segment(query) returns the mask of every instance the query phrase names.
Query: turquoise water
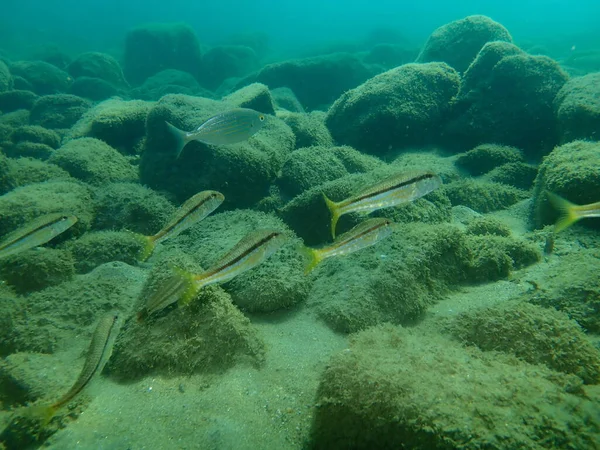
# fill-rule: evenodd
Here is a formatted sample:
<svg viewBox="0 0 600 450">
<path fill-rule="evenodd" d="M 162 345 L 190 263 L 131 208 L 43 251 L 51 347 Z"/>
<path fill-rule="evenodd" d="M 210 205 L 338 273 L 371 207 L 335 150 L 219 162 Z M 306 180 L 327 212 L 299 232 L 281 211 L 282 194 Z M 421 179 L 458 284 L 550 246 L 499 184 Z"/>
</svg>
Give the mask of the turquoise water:
<svg viewBox="0 0 600 450">
<path fill-rule="evenodd" d="M 44 2 L 4 0 L 0 16 L 0 449 L 523 449 L 599 449 L 600 442 L 600 5 L 593 1 L 419 2 L 183 2 Z"/>
</svg>

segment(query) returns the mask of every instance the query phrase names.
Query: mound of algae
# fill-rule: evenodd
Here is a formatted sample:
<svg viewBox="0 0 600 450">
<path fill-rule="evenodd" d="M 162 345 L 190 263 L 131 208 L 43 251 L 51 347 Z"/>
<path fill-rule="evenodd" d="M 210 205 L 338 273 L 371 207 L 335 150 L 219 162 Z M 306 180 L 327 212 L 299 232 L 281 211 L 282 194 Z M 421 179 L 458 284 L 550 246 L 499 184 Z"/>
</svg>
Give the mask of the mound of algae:
<svg viewBox="0 0 600 450">
<path fill-rule="evenodd" d="M 424 450 L 449 449 L 526 449 L 561 448 L 593 449 L 600 438 L 599 428 L 600 420 L 594 400 L 581 395 L 581 382 L 577 377 L 556 373 L 545 367 L 527 364 L 512 357 L 486 353 L 472 347 L 465 348 L 438 335 L 420 335 L 399 327 L 381 325 L 355 335 L 349 348 L 334 357 L 322 376 L 318 392 L 318 408 L 313 423 L 311 448 L 320 449 L 373 448 L 382 449 L 406 448 Z"/>
</svg>

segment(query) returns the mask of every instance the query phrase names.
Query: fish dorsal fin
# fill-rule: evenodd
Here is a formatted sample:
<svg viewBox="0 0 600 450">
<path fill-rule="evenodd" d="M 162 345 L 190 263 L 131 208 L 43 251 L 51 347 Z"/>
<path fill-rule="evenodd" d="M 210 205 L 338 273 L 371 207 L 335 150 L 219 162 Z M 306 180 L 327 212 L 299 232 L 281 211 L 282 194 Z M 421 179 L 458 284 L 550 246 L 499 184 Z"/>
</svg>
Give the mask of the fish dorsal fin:
<svg viewBox="0 0 600 450">
<path fill-rule="evenodd" d="M 386 218 L 380 217 L 376 217 L 378 218 L 373 218 L 363 221 L 350 230 L 337 237 L 338 238 L 334 241 L 334 245 L 339 245 L 345 242 L 350 241 L 356 239 L 365 234 L 369 232 L 384 226 L 390 226 L 393 222 Z"/>
<path fill-rule="evenodd" d="M 375 185 L 370 186 L 359 192 L 347 201 L 352 202 L 363 198 L 372 196 L 415 183 L 422 180 L 437 177 L 437 175 L 430 171 L 409 171 L 389 176 Z"/>
<path fill-rule="evenodd" d="M 214 272 L 225 266 L 230 264 L 238 260 L 251 253 L 251 252 L 267 243 L 272 239 L 281 236 L 282 232 L 280 231 L 269 229 L 253 230 L 243 238 L 225 255 L 210 268 L 205 272 L 209 273 Z"/>
</svg>

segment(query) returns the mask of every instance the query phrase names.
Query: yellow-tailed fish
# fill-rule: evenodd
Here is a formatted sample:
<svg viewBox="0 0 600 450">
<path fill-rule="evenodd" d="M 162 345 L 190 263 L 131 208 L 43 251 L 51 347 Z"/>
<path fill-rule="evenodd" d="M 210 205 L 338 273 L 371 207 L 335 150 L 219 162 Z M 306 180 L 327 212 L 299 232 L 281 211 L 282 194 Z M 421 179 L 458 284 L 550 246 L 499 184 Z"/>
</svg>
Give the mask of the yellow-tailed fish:
<svg viewBox="0 0 600 450">
<path fill-rule="evenodd" d="M 413 201 L 425 195 L 442 185 L 442 179 L 437 175 L 430 172 L 411 172 L 392 176 L 375 185 L 368 187 L 356 195 L 339 202 L 332 201 L 324 195 L 325 201 L 332 215 L 331 224 L 331 236 L 335 239 L 336 224 L 341 216 L 353 212 L 367 214 L 380 209 L 395 206 Z"/>
<path fill-rule="evenodd" d="M 199 274 L 192 274 L 180 269 L 175 269 L 175 274 L 150 296 L 143 311 L 138 314 L 138 318 L 141 319 L 176 302 L 183 306 L 190 303 L 194 298 L 199 289 L 212 284 L 225 282 L 248 270 L 257 266 L 273 254 L 286 242 L 287 238 L 282 232 L 274 230 L 257 230 L 251 232 L 238 242 L 231 250 L 209 269 Z"/>
<path fill-rule="evenodd" d="M 555 232 L 557 233 L 567 228 L 574 223 L 585 218 L 596 218 L 600 217 L 600 202 L 584 205 L 579 205 L 572 203 L 556 194 L 547 191 L 548 198 L 555 208 L 558 209 L 561 215 L 555 225 Z"/>
<path fill-rule="evenodd" d="M 101 318 L 94 332 L 84 365 L 77 379 L 71 388 L 65 394 L 52 404 L 46 405 L 37 405 L 30 408 L 27 414 L 40 418 L 43 426 L 47 424 L 61 407 L 67 404 L 83 391 L 97 375 L 101 372 L 111 356 L 114 343 L 122 324 L 121 318 L 116 313 L 110 313 Z"/>
<path fill-rule="evenodd" d="M 193 131 L 187 132 L 181 130 L 166 121 L 169 130 L 176 139 L 177 143 L 176 150 L 176 158 L 178 158 L 181 152 L 187 143 L 195 140 L 206 144 L 219 145 L 224 145 L 237 143 L 248 139 L 262 128 L 265 119 L 265 115 L 252 109 L 240 108 L 236 108 L 214 116 L 210 118 Z"/>
<path fill-rule="evenodd" d="M 373 245 L 390 236 L 393 232 L 392 226 L 394 222 L 385 218 L 373 218 L 362 222 L 347 232 L 338 237 L 331 245 L 323 248 L 317 249 L 306 247 L 304 249 L 309 259 L 305 271 L 307 274 L 323 260 L 332 257 L 346 255 Z"/>
<path fill-rule="evenodd" d="M 203 191 L 188 199 L 176 212 L 173 217 L 159 232 L 152 236 L 144 236 L 146 243 L 145 247 L 141 256 L 141 260 L 146 260 L 152 253 L 157 244 L 174 237 L 203 219 L 221 205 L 224 200 L 224 196 L 220 192 L 214 191 Z"/>
<path fill-rule="evenodd" d="M 0 258 L 19 253 L 26 250 L 45 244 L 74 225 L 78 221 L 77 217 L 60 214 L 49 214 L 38 218 L 24 227 L 15 231 L 6 237 L 0 244 Z"/>
</svg>

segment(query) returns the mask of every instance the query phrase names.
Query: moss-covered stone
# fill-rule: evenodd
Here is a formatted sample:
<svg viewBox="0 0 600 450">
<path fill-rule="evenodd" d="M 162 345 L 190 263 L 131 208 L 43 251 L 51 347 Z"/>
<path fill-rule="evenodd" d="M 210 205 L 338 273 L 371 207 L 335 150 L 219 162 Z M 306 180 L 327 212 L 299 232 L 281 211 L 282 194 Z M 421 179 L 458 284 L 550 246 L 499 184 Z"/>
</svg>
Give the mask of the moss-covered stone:
<svg viewBox="0 0 600 450">
<path fill-rule="evenodd" d="M 308 114 L 304 113 L 282 112 L 277 113 L 277 117 L 281 118 L 292 130 L 296 137 L 296 148 L 301 148 L 313 146 L 318 146 L 329 147 L 333 146 L 333 139 L 325 123 L 326 113 L 319 111 L 313 111 Z"/>
<path fill-rule="evenodd" d="M 520 189 L 527 190 L 531 189 L 537 174 L 537 167 L 533 165 L 520 162 L 514 162 L 501 165 L 488 172 L 485 176 L 488 180 L 513 186 Z"/>
<path fill-rule="evenodd" d="M 481 216 L 469 222 L 466 229 L 466 233 L 474 235 L 492 235 L 508 237 L 511 233 L 510 228 L 504 223 L 499 220 L 492 217 Z"/>
<path fill-rule="evenodd" d="M 499 41 L 512 42 L 512 37 L 505 27 L 489 18 L 481 15 L 474 15 L 448 23 L 435 30 L 428 39 L 417 59 L 417 62 L 424 63 L 434 61 L 443 61 L 460 72 L 464 72 L 469 66 L 483 46 L 488 42 Z"/>
<path fill-rule="evenodd" d="M 155 74 L 146 79 L 142 85 L 130 90 L 131 98 L 153 101 L 157 101 L 164 96 L 168 94 L 183 94 L 193 96 L 195 95 L 207 98 L 213 98 L 212 92 L 202 88 L 194 77 L 189 73 L 184 71 L 173 69 L 165 69 Z"/>
<path fill-rule="evenodd" d="M 121 230 L 125 229 L 146 235 L 153 235 L 164 226 L 175 211 L 175 207 L 162 195 L 146 187 L 136 183 L 112 183 L 104 185 L 96 191 L 95 202 L 96 216 L 94 222 L 94 229 L 114 229 Z"/>
<path fill-rule="evenodd" d="M 64 250 L 48 248 L 34 249 L 4 258 L 0 260 L 0 276 L 20 294 L 36 291 L 68 281 L 75 274 L 74 260 L 73 255 L 69 252 Z"/>
<path fill-rule="evenodd" d="M 276 109 L 279 110 L 284 110 L 290 112 L 301 113 L 305 113 L 304 108 L 294 93 L 290 88 L 286 87 L 281 87 L 277 88 L 270 89 Z"/>
<path fill-rule="evenodd" d="M 453 206 L 460 205 L 464 205 L 480 213 L 485 213 L 502 209 L 505 209 L 514 204 L 529 197 L 527 192 L 509 185 L 493 182 L 487 182 L 471 179 L 466 179 L 445 185 L 444 189 Z"/>
<path fill-rule="evenodd" d="M 327 116 L 326 123 L 336 141 L 373 154 L 384 154 L 392 149 L 420 146 L 437 142 L 443 121 L 449 112 L 453 97 L 458 93 L 460 82 L 459 74 L 449 66 L 443 63 L 429 63 L 427 64 L 407 64 L 380 74 L 370 79 L 363 84 L 342 94 L 330 108 Z"/>
<path fill-rule="evenodd" d="M 64 129 L 69 128 L 74 125 L 87 110 L 91 107 L 91 103 L 87 100 L 73 95 L 65 94 L 57 94 L 55 95 L 47 95 L 39 98 L 32 107 L 30 120 L 32 124 L 39 125 L 51 129 Z"/>
<path fill-rule="evenodd" d="M 19 109 L 31 109 L 38 97 L 35 93 L 25 90 L 12 90 L 0 93 L 0 111 L 6 113 L 15 111 Z"/>
<path fill-rule="evenodd" d="M 47 95 L 56 94 L 67 91 L 71 79 L 68 73 L 49 63 L 42 61 L 19 61 L 11 64 L 10 69 L 12 74 L 24 78 L 30 86 L 30 90 L 39 95 Z M 15 89 L 21 89 L 16 86 Z"/>
<path fill-rule="evenodd" d="M 227 78 L 244 76 L 259 68 L 257 54 L 252 48 L 240 45 L 219 45 L 208 50 L 202 57 L 203 69 L 199 75 L 202 84 L 208 88 L 214 90 Z"/>
<path fill-rule="evenodd" d="M 102 264 L 114 261 L 120 261 L 131 265 L 135 265 L 144 249 L 145 242 L 143 237 L 130 232 L 108 231 L 88 232 L 78 239 L 67 242 L 64 247 L 73 255 L 75 270 L 79 273 L 87 273 Z"/>
<path fill-rule="evenodd" d="M 0 236 L 23 226 L 42 215 L 53 213 L 60 213 L 77 216 L 78 221 L 65 235 L 72 233 L 77 234 L 89 228 L 94 215 L 93 203 L 90 188 L 82 183 L 58 180 L 31 184 L 16 188 L 0 197 Z"/>
<path fill-rule="evenodd" d="M 94 138 L 80 138 L 68 142 L 54 152 L 48 161 L 66 170 L 73 177 L 94 185 L 100 185 L 112 182 L 137 180 L 137 171 L 124 156 L 104 142 Z"/>
<path fill-rule="evenodd" d="M 544 160 L 540 166 L 534 188 L 534 219 L 538 227 L 547 224 L 552 223 L 557 219 L 559 214 L 546 198 L 545 191 L 549 191 L 559 195 L 574 203 L 581 204 L 597 203 L 600 190 L 600 143 L 584 141 L 575 141 L 555 148 Z M 585 226 L 599 226 L 593 220 L 581 222 Z"/>
<path fill-rule="evenodd" d="M 169 308 L 140 322 L 133 318 L 125 325 L 117 342 L 110 364 L 111 372 L 123 379 L 133 379 L 153 374 L 172 375 L 189 375 L 193 373 L 210 373 L 222 371 L 245 359 L 260 364 L 264 358 L 264 344 L 246 317 L 232 304 L 230 296 L 217 287 L 209 287 L 202 290 L 189 306 Z M 160 286 L 162 282 L 171 275 L 173 266 L 197 272 L 199 267 L 179 251 L 164 253 L 151 270 L 137 305 L 138 310 L 145 303 L 145 299 Z"/>
<path fill-rule="evenodd" d="M 79 55 L 68 65 L 67 70 L 74 78 L 85 77 L 91 77 L 101 79 L 118 87 L 126 87 L 128 86 L 120 66 L 116 59 L 107 54 L 96 52 L 86 52 Z"/>
<path fill-rule="evenodd" d="M 291 196 L 295 196 L 309 189 L 353 173 L 363 173 L 384 165 L 381 161 L 374 157 L 364 155 L 350 147 L 336 147 L 315 146 L 307 148 L 303 148 L 295 151 L 288 157 L 282 168 L 278 183 L 285 193 Z"/>
<path fill-rule="evenodd" d="M 30 119 L 30 112 L 25 109 L 19 109 L 12 112 L 0 115 L 0 126 L 8 126 L 13 128 L 17 128 L 28 124 Z"/>
<path fill-rule="evenodd" d="M 554 105 L 556 110 L 560 132 L 560 139 L 563 144 L 577 139 L 588 140 L 600 140 L 600 73 L 591 73 L 584 76 L 571 79 L 564 85 L 557 95 L 554 101 Z"/>
<path fill-rule="evenodd" d="M 76 181 L 70 177 L 69 173 L 57 166 L 34 158 L 9 159 L 9 175 L 11 182 L 11 189 L 15 187 L 36 183 L 42 183 L 48 181 Z"/>
<path fill-rule="evenodd" d="M 9 69 L 7 65 L 4 61 L 0 60 L 0 93 L 2 93 L 11 89 L 12 89 L 12 77 Z"/>
<path fill-rule="evenodd" d="M 253 83 L 234 92 L 223 98 L 222 101 L 229 103 L 238 107 L 251 109 L 268 114 L 275 115 L 275 109 L 272 96 L 267 86 L 260 83 Z"/>
<path fill-rule="evenodd" d="M 47 160 L 54 152 L 54 148 L 42 143 L 36 143 L 24 141 L 10 146 L 5 149 L 5 153 L 12 158 L 17 158 L 28 157 L 37 159 L 43 161 Z"/>
<path fill-rule="evenodd" d="M 600 352 L 585 335 L 578 324 L 565 314 L 552 309 L 545 308 L 522 302 L 511 301 L 487 308 L 480 309 L 460 314 L 446 325 L 446 330 L 466 345 L 474 345 L 485 351 L 499 351 L 514 355 L 523 360 L 532 364 L 544 364 L 550 368 L 562 372 L 579 376 L 585 383 L 596 384 L 600 379 Z"/>
<path fill-rule="evenodd" d="M 495 168 L 504 164 L 510 163 L 523 162 L 524 158 L 522 153 L 519 149 L 512 147 L 493 144 L 482 144 L 459 156 L 456 160 L 456 164 L 460 167 L 466 170 L 472 175 L 478 176 L 488 172 Z"/>
<path fill-rule="evenodd" d="M 10 138 L 16 143 L 24 141 L 28 142 L 44 144 L 54 149 L 58 148 L 60 144 L 60 136 L 55 131 L 34 125 L 28 125 L 30 126 L 25 126 L 15 129 Z"/>
<path fill-rule="evenodd" d="M 120 91 L 116 87 L 104 80 L 98 78 L 88 77 L 80 77 L 75 79 L 71 85 L 70 85 L 68 93 L 73 95 L 93 101 L 101 101 L 119 95 Z"/>
<path fill-rule="evenodd" d="M 332 358 L 322 377 L 317 396 L 318 407 L 313 425 L 311 448 L 322 449 L 363 448 L 409 448 L 438 450 L 452 448 L 483 448 L 498 449 L 564 447 L 593 448 L 598 439 L 598 418 L 593 400 L 572 392 L 581 386 L 576 377 L 556 373 L 542 366 L 534 366 L 517 361 L 514 357 L 503 357 L 460 346 L 440 336 L 424 336 L 388 324 L 362 332 L 354 337 L 349 348 Z"/>
</svg>

